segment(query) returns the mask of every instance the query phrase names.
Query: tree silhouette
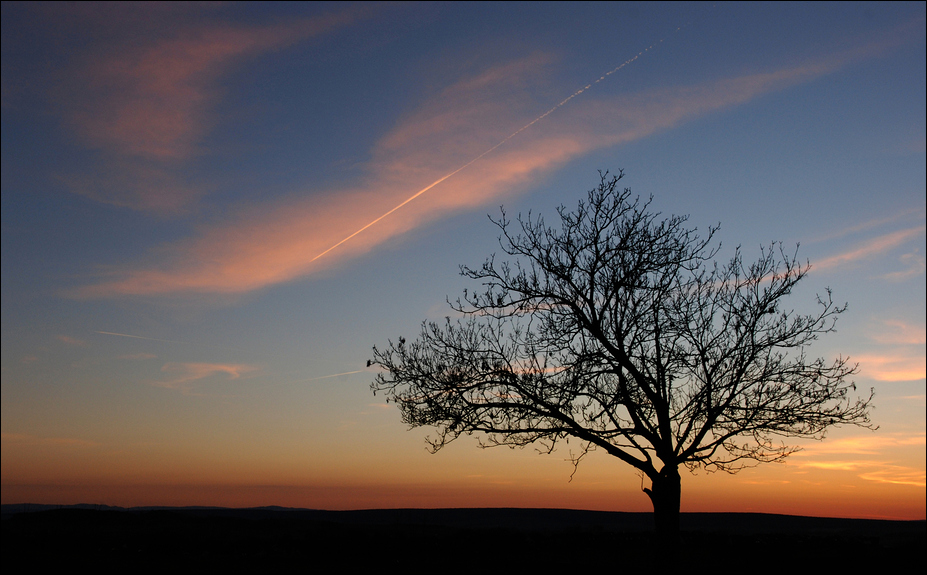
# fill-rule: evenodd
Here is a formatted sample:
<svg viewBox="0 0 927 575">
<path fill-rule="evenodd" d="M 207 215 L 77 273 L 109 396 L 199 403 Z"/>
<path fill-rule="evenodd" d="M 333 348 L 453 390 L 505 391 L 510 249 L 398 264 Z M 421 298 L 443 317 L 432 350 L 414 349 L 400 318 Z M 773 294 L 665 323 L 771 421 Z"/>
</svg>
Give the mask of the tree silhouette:
<svg viewBox="0 0 927 575">
<path fill-rule="evenodd" d="M 645 474 L 652 485 L 644 490 L 652 501 L 657 532 L 679 535 L 680 466 L 734 472 L 748 464 L 780 460 L 797 449 L 781 442 L 786 437 L 823 438 L 826 428 L 838 424 L 869 426 L 868 411 L 871 399 L 850 398 L 856 366 L 842 356 L 831 362 L 806 356 L 806 347 L 823 334 L 833 331 L 837 316 L 847 308 L 834 303 L 829 288 L 813 314 L 799 314 L 780 305 L 810 269 L 775 243 L 762 249 L 757 261 L 745 265 L 739 249 L 726 264 L 713 263 L 721 245 L 713 241 L 718 227 L 709 228 L 703 237 L 686 226 L 687 217 L 662 218 L 650 210 L 650 200 L 632 199 L 630 190 L 618 188 L 619 176 L 601 175 L 601 182 L 573 212 L 559 208 L 560 228 L 548 227 L 540 216 L 517 217 L 517 226 L 504 214 L 493 222 L 501 229 L 500 245 L 511 262 L 490 257 L 480 268 L 461 267 L 461 274 L 483 284 L 479 292 L 466 291 L 452 306 L 464 319 L 424 324 L 416 342 L 399 339 L 382 350 L 374 346 L 372 362 L 384 368 L 371 387 L 399 405 L 403 421 L 412 426 L 436 426 L 438 436 L 427 439 L 435 451 L 462 434 L 481 432 L 481 446 L 537 444 L 549 454 L 563 439 L 578 438 L 584 446 L 574 465 L 590 450 L 601 449 Z"/>
</svg>

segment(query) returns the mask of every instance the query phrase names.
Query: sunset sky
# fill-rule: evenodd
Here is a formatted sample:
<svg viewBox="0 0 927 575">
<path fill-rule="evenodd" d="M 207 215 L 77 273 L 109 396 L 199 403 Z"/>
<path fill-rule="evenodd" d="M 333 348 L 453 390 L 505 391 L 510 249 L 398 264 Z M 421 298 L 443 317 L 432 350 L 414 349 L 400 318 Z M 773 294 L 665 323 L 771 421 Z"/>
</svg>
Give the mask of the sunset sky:
<svg viewBox="0 0 927 575">
<path fill-rule="evenodd" d="M 2 503 L 266 506 L 342 509 L 401 507 L 559 507 L 624 511 L 652 509 L 635 470 L 600 451 L 589 455 L 570 482 L 569 444 L 548 456 L 528 449 L 477 449 L 477 437 L 464 437 L 434 455 L 425 450 L 429 428 L 407 429 L 396 408 L 370 392 L 372 348 L 452 313 L 445 301 L 474 286 L 459 275 L 459 264 L 478 265 L 500 248 L 488 214 L 537 212 L 554 218 L 557 205 L 571 207 L 599 182 L 598 170 L 625 171 L 624 183 L 664 214 L 687 214 L 700 231 L 719 223 L 723 255 L 739 245 L 748 260 L 775 239 L 811 262 L 812 271 L 786 304 L 807 313 L 827 287 L 849 307 L 832 333 L 810 349 L 809 356 L 851 356 L 860 393 L 875 389 L 872 429 L 834 428 L 823 442 L 808 441 L 786 462 L 726 473 L 683 473 L 682 511 L 748 511 L 848 517 L 925 518 L 925 191 L 927 187 L 925 3 L 695 4 L 684 3 L 352 4 L 333 3 L 53 4 L 2 3 Z"/>
</svg>

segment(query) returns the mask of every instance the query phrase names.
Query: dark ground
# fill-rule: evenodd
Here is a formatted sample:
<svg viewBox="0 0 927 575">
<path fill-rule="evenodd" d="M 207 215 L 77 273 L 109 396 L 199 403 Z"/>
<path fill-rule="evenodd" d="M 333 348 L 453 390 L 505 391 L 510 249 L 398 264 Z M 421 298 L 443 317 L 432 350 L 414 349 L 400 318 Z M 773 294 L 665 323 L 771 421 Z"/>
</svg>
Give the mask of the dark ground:
<svg viewBox="0 0 927 575">
<path fill-rule="evenodd" d="M 196 508 L 110 508 L 99 506 L 54 507 L 33 505 L 3 505 L 2 510 L 2 563 L 4 573 L 35 572 L 152 573 L 175 572 L 443 573 L 605 573 L 650 572 L 670 550 L 653 537 L 651 514 L 539 509 L 476 509 L 325 511 L 272 508 L 246 509 Z M 846 573 L 922 572 L 927 564 L 927 530 L 922 522 L 814 518 L 757 514 L 683 514 L 679 573 L 779 573 L 783 572 Z"/>
</svg>

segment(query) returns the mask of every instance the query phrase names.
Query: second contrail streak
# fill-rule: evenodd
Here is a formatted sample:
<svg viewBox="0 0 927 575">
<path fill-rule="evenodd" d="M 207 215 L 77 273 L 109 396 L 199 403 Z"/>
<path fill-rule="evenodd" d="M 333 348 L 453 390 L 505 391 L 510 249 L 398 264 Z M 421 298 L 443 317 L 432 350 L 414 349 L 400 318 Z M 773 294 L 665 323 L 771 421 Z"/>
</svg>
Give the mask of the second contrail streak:
<svg viewBox="0 0 927 575">
<path fill-rule="evenodd" d="M 114 332 L 100 331 L 95 331 L 94 333 L 106 335 L 117 336 L 138 339 L 153 341 L 173 343 L 188 345 L 188 343 L 174 340 L 170 340 L 153 338 L 135 335 Z"/>
<path fill-rule="evenodd" d="M 522 132 L 565 105 L 571 100 L 633 62 L 666 39 L 663 38 L 611 70 L 603 74 L 597 79 L 576 91 L 553 107 L 474 158 L 411 196 L 396 206 L 359 229 L 324 251 L 315 256 L 311 261 L 315 261 L 379 222 L 439 184 L 463 170 L 504 144 Z M 688 25 L 688 23 L 675 29 L 672 33 L 675 34 Z"/>
</svg>

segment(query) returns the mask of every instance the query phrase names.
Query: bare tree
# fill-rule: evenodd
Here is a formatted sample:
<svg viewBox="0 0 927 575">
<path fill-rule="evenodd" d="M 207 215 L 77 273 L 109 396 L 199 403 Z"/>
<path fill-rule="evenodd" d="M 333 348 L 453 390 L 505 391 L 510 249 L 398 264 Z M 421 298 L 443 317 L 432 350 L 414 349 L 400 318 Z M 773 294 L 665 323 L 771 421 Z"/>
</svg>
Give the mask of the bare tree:
<svg viewBox="0 0 927 575">
<path fill-rule="evenodd" d="M 438 435 L 428 440 L 435 451 L 462 434 L 481 432 L 481 446 L 536 444 L 549 453 L 564 439 L 578 438 L 584 446 L 574 465 L 591 449 L 600 449 L 641 471 L 652 485 L 644 490 L 653 503 L 657 531 L 679 534 L 680 466 L 734 472 L 748 464 L 781 460 L 797 449 L 782 442 L 787 437 L 823 438 L 826 428 L 839 424 L 867 425 L 871 398 L 850 397 L 856 366 L 843 357 L 830 361 L 806 356 L 806 348 L 822 334 L 833 331 L 837 316 L 847 308 L 833 303 L 829 288 L 813 314 L 799 314 L 780 305 L 811 268 L 775 244 L 761 250 L 759 260 L 745 265 L 739 249 L 725 265 L 712 262 L 721 247 L 713 240 L 718 227 L 709 228 L 702 237 L 679 216 L 663 219 L 644 202 L 617 186 L 622 176 L 605 175 L 574 212 L 559 208 L 560 228 L 547 227 L 542 217 L 517 218 L 517 226 L 504 214 L 494 222 L 501 230 L 500 245 L 512 261 L 498 261 L 493 255 L 479 268 L 460 267 L 462 275 L 483 283 L 480 292 L 466 292 L 451 307 L 465 316 L 460 320 L 423 324 L 421 336 L 410 344 L 402 337 L 382 350 L 374 347 L 372 362 L 384 369 L 371 386 L 399 405 L 403 420 L 413 427 L 435 426 Z"/>
</svg>

